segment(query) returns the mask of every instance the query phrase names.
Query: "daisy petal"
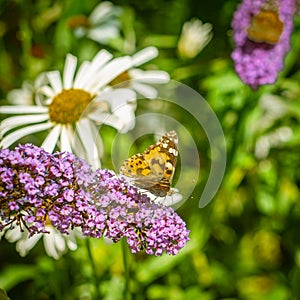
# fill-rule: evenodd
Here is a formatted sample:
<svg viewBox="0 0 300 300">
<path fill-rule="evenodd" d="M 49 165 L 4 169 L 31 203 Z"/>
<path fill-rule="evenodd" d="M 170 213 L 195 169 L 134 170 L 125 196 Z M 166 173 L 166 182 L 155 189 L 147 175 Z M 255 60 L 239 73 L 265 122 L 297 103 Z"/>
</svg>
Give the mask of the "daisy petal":
<svg viewBox="0 0 300 300">
<path fill-rule="evenodd" d="M 0 143 L 0 147 L 7 148 L 16 141 L 21 138 L 32 133 L 43 131 L 48 129 L 52 127 L 54 125 L 53 124 L 49 122 L 50 123 L 46 123 L 29 126 L 15 131 L 6 136 Z"/>
<path fill-rule="evenodd" d="M 108 1 L 104 1 L 95 7 L 95 8 L 92 12 L 89 17 L 89 20 L 91 24 L 97 24 L 98 20 L 100 20 L 111 15 L 112 11 L 114 7 L 112 3 Z"/>
<path fill-rule="evenodd" d="M 158 51 L 156 47 L 151 46 L 146 48 L 145 48 L 134 55 L 132 57 L 132 65 L 135 66 L 139 66 L 149 61 L 158 56 Z"/>
<path fill-rule="evenodd" d="M 102 93 L 96 98 L 94 100 L 96 104 L 98 100 L 99 101 L 104 101 L 110 104 L 111 108 L 112 112 L 113 111 L 119 107 L 125 105 L 135 103 L 136 97 L 136 93 L 130 89 L 124 88 L 120 88 L 116 89 L 108 90 Z"/>
<path fill-rule="evenodd" d="M 140 189 L 142 188 L 138 189 L 144 194 L 146 194 L 151 200 L 157 204 L 158 204 L 166 206 L 172 206 L 180 202 L 183 198 L 178 189 L 176 188 L 171 188 L 170 190 L 170 194 L 162 197 L 158 197 L 147 190 L 145 189 Z M 130 181 L 130 178 L 126 177 L 125 178 Z"/>
<path fill-rule="evenodd" d="M 168 73 L 163 71 L 144 71 L 137 69 L 133 69 L 129 71 L 129 75 L 134 79 L 145 83 L 150 83 L 154 84 L 156 83 L 160 84 L 164 83 L 168 83 L 170 79 L 170 77 Z"/>
<path fill-rule="evenodd" d="M 77 124 L 77 128 L 76 128 L 80 137 L 82 141 L 82 145 L 83 145 L 86 151 L 87 158 L 87 162 L 97 168 L 99 164 L 99 156 L 97 148 L 95 142 L 95 138 L 98 138 L 94 136 L 93 135 L 90 129 L 90 121 L 87 119 L 81 119 Z"/>
<path fill-rule="evenodd" d="M 101 43 L 105 44 L 111 39 L 115 38 L 119 36 L 119 30 L 116 28 L 112 27 L 108 25 L 109 26 L 103 26 L 89 30 L 87 37 L 99 43 Z"/>
<path fill-rule="evenodd" d="M 43 114 L 41 115 L 26 115 L 10 117 L 3 120 L 0 124 L 0 135 L 3 135 L 8 131 L 16 127 L 23 125 L 31 124 L 36 123 L 40 123 L 45 121 L 49 119 L 49 115 L 47 114 Z"/>
<path fill-rule="evenodd" d="M 135 127 L 135 116 L 134 111 L 127 106 L 123 111 L 120 117 L 119 117 L 122 121 L 123 119 L 123 126 L 120 130 L 119 132 L 122 133 L 126 133 L 131 130 Z M 127 119 L 124 120 L 124 115 L 128 116 Z"/>
<path fill-rule="evenodd" d="M 99 130 L 96 125 L 92 122 L 90 122 L 91 128 L 92 133 L 95 138 L 94 138 L 96 146 L 98 150 L 99 159 L 100 158 L 103 156 L 104 152 L 104 147 L 103 142 L 99 133 Z M 100 160 L 99 161 L 100 163 Z"/>
<path fill-rule="evenodd" d="M 116 129 L 121 133 L 125 133 L 133 128 L 135 124 L 135 116 L 132 110 L 126 106 L 126 107 L 118 109 L 114 114 L 105 113 L 97 114 L 92 114 L 89 116 L 91 120 L 95 121 L 98 124 L 105 124 L 112 127 Z"/>
<path fill-rule="evenodd" d="M 73 251 L 77 249 L 78 247 L 77 242 L 76 244 L 76 239 L 72 237 L 74 236 L 70 235 L 69 234 L 67 241 L 66 239 L 67 246 L 69 249 Z"/>
<path fill-rule="evenodd" d="M 86 61 L 84 61 L 80 66 L 75 77 L 73 85 L 74 88 L 83 88 L 84 86 L 84 82 L 86 74 L 87 72 L 88 74 L 89 65 L 90 67 L 90 62 Z"/>
<path fill-rule="evenodd" d="M 63 78 L 63 87 L 66 89 L 70 89 L 72 86 L 74 76 L 77 64 L 77 58 L 74 56 L 70 54 L 68 54 L 66 58 L 64 69 Z"/>
<path fill-rule="evenodd" d="M 92 69 L 92 70 L 96 70 L 101 68 L 103 66 L 110 60 L 113 58 L 113 55 L 104 49 L 102 49 L 102 50 L 98 52 L 96 56 L 93 59 L 91 63 Z"/>
<path fill-rule="evenodd" d="M 98 101 L 104 101 L 109 104 L 111 113 L 104 113 L 100 110 L 98 111 L 94 111 L 89 114 L 89 118 L 93 120 L 99 124 L 105 124 L 111 126 L 115 128 L 119 131 L 126 132 L 134 126 L 135 120 L 134 112 L 136 108 L 136 94 L 132 90 L 119 88 L 121 89 L 109 90 L 103 93 L 98 97 L 94 99 L 95 103 Z"/>
<path fill-rule="evenodd" d="M 39 74 L 35 80 L 34 85 L 35 89 L 37 89 L 42 86 L 48 83 L 47 72 L 41 72 L 43 73 Z"/>
<path fill-rule="evenodd" d="M 33 248 L 43 235 L 41 234 L 36 234 L 31 237 L 26 239 L 22 239 L 18 241 L 16 245 L 16 249 L 22 257 L 26 256 L 31 249 Z"/>
<path fill-rule="evenodd" d="M 107 118 L 111 117 L 113 115 L 109 113 L 98 112 L 96 111 L 89 114 L 89 119 L 95 122 L 99 125 L 100 124 L 105 124 L 110 125 L 105 122 Z"/>
<path fill-rule="evenodd" d="M 57 125 L 53 127 L 53 128 L 47 136 L 40 147 L 44 148 L 47 152 L 52 153 L 56 145 L 59 138 L 59 137 L 61 130 L 61 125 Z"/>
<path fill-rule="evenodd" d="M 61 235 L 57 234 L 54 229 L 51 229 L 51 230 L 48 228 L 46 229 L 50 231 L 50 234 L 44 234 L 44 240 L 43 238 L 44 243 L 44 247 L 46 252 L 48 256 L 52 257 L 55 259 L 59 259 L 61 255 L 66 249 L 66 245 L 64 239 Z"/>
<path fill-rule="evenodd" d="M 105 124 L 109 126 L 111 126 L 115 128 L 119 131 L 123 128 L 124 124 L 125 123 L 116 116 L 108 113 L 102 113 L 100 114 L 93 114 L 89 115 L 90 119 L 91 119 L 99 124 Z"/>
<path fill-rule="evenodd" d="M 128 56 L 124 56 L 126 57 L 117 58 L 113 60 L 104 66 L 99 72 L 97 78 L 98 83 L 95 85 L 91 87 L 92 91 L 95 93 L 101 89 L 104 86 L 109 83 L 119 75 L 130 68 L 131 66 L 131 58 Z"/>
<path fill-rule="evenodd" d="M 16 227 L 12 229 L 7 231 L 5 235 L 5 237 L 10 243 L 14 243 L 15 242 L 22 238 L 23 233 L 21 232 L 19 227 Z"/>
<path fill-rule="evenodd" d="M 171 195 L 168 195 L 164 197 L 156 197 L 153 201 L 158 204 L 163 204 L 165 206 L 171 206 L 176 204 L 182 200 L 183 199 L 182 195 L 178 192 L 174 191 Z M 176 190 L 175 188 L 174 190 Z"/>
<path fill-rule="evenodd" d="M 89 65 L 85 72 L 86 73 L 82 80 L 79 84 L 82 88 L 83 86 L 85 90 L 89 90 L 89 87 L 94 84 L 98 77 L 96 76 L 97 72 L 101 72 L 100 70 L 108 61 L 112 59 L 112 54 L 105 50 L 102 50 L 98 52 L 98 53 Z"/>
<path fill-rule="evenodd" d="M 0 113 L 7 114 L 19 114 L 34 113 L 32 114 L 48 113 L 48 107 L 38 106 L 25 106 L 19 105 L 17 106 L 0 106 Z"/>
<path fill-rule="evenodd" d="M 84 159 L 85 161 L 86 159 L 86 155 L 85 150 L 82 144 L 82 142 L 79 136 L 78 137 L 78 132 L 75 131 L 74 134 L 73 145 L 72 143 L 74 154 L 75 154 L 79 157 Z"/>
<path fill-rule="evenodd" d="M 133 80 L 131 83 L 133 89 L 146 98 L 152 99 L 156 98 L 158 93 L 156 89 L 155 88 L 145 84 L 139 83 Z"/>
<path fill-rule="evenodd" d="M 64 238 L 59 232 L 55 232 L 54 235 L 54 244 L 56 249 L 61 253 L 62 253 L 67 250 L 66 245 L 65 239 Z"/>
<path fill-rule="evenodd" d="M 47 78 L 48 76 L 49 81 L 55 92 L 55 94 L 58 94 L 62 89 L 62 83 L 61 76 L 59 71 L 51 71 L 47 73 Z"/>
<path fill-rule="evenodd" d="M 49 98 L 51 98 L 55 96 L 55 91 L 49 86 L 45 85 L 37 89 L 36 94 L 37 92 L 36 100 L 37 98 L 39 99 L 38 95 L 41 94 Z"/>
<path fill-rule="evenodd" d="M 60 139 L 61 143 L 61 147 L 60 148 L 62 152 L 66 151 L 68 152 L 72 152 L 71 141 L 70 139 L 73 135 L 72 129 L 71 129 L 70 125 L 66 125 L 68 126 L 62 126 L 61 134 Z"/>
</svg>

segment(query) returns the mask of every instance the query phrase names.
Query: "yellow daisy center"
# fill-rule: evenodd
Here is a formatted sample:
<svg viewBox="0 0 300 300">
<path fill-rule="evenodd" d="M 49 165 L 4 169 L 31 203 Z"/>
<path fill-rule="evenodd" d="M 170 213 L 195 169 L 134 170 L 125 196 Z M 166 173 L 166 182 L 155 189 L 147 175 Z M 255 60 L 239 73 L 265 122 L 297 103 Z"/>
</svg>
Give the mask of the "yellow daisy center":
<svg viewBox="0 0 300 300">
<path fill-rule="evenodd" d="M 130 80 L 131 78 L 128 72 L 126 71 L 122 73 L 113 80 L 110 83 L 111 86 L 118 85 L 118 84 L 122 84 L 122 88 L 124 86 L 126 86 L 126 81 Z"/>
<path fill-rule="evenodd" d="M 50 119 L 53 123 L 68 124 L 73 124 L 77 122 L 90 102 L 94 98 L 91 94 L 83 90 L 79 89 L 75 89 L 71 88 L 72 89 L 63 90 L 53 98 L 52 102 L 49 106 L 49 115 Z"/>
</svg>

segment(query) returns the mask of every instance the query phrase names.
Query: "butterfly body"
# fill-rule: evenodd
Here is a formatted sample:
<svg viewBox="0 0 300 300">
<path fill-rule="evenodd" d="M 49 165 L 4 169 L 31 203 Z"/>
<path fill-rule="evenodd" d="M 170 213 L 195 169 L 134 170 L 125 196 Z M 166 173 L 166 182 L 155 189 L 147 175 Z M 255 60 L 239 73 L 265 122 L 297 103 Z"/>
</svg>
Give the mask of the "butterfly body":
<svg viewBox="0 0 300 300">
<path fill-rule="evenodd" d="M 163 135 L 157 143 L 148 147 L 144 152 L 136 154 L 125 160 L 120 169 L 120 173 L 126 177 L 137 187 L 147 190 L 156 196 L 161 197 L 167 196 L 170 191 L 172 179 L 174 175 L 178 153 L 178 139 L 175 131 L 170 131 Z"/>
</svg>

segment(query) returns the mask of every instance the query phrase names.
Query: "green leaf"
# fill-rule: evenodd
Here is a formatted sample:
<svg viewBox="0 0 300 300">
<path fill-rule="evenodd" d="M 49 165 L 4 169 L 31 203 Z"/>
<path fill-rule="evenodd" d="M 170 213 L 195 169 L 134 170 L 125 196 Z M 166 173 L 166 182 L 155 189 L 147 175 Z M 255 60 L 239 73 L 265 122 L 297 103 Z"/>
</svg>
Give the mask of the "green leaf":
<svg viewBox="0 0 300 300">
<path fill-rule="evenodd" d="M 21 282 L 34 278 L 36 273 L 36 268 L 35 266 L 27 265 L 13 265 L 13 266 L 6 268 L 2 273 L 1 271 L 0 280 L 0 286 L 5 289 L 9 290 Z"/>
<path fill-rule="evenodd" d="M 10 300 L 10 299 L 7 295 L 5 291 L 0 288 L 0 300 Z"/>
</svg>

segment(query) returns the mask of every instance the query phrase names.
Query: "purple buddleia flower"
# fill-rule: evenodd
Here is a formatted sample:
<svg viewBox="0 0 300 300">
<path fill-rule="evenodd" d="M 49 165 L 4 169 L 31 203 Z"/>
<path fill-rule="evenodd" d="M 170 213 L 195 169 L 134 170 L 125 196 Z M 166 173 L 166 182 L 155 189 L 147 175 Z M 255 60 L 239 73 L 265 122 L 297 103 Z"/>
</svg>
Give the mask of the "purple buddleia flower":
<svg viewBox="0 0 300 300">
<path fill-rule="evenodd" d="M 79 229 L 82 235 L 96 238 L 107 237 L 117 243 L 122 237 L 126 239 L 133 254 L 144 249 L 147 254 L 160 255 L 164 252 L 174 255 L 187 243 L 189 233 L 183 220 L 177 215 L 173 209 L 151 202 L 147 196 L 139 193 L 137 189 L 129 185 L 124 179 L 119 179 L 112 171 L 99 169 L 94 172 L 90 165 L 68 152 L 50 154 L 41 148 L 27 144 L 15 148 L 14 150 L 0 149 L 0 230 L 19 228 L 21 232 L 25 230 L 31 236 L 49 232 L 49 224 L 63 234 L 69 234 L 71 229 Z"/>
<path fill-rule="evenodd" d="M 233 39 L 235 43 L 235 48 L 232 54 L 232 58 L 234 62 L 236 71 L 243 82 L 251 87 L 251 88 L 256 89 L 261 85 L 274 83 L 279 73 L 284 68 L 284 58 L 286 54 L 290 49 L 290 39 L 293 28 L 293 17 L 296 11 L 296 7 L 295 0 L 279 0 L 276 2 L 278 11 L 278 23 L 282 22 L 283 28 L 282 32 L 280 35 L 278 42 L 271 43 L 254 41 L 249 39 L 247 31 L 251 25 L 254 16 L 261 12 L 270 1 L 262 0 L 244 0 L 239 6 L 234 15 L 232 23 L 233 33 Z"/>
</svg>

